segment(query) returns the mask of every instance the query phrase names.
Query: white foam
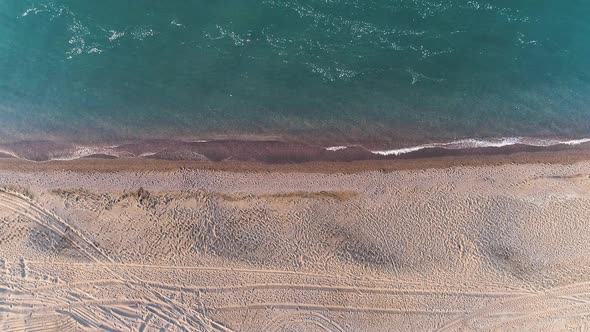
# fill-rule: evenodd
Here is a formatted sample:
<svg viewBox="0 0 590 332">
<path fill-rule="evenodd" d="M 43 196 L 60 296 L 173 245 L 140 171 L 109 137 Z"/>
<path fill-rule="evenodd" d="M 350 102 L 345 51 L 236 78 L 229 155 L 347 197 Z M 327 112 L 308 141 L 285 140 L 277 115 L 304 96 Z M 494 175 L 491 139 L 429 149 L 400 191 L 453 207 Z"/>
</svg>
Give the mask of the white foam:
<svg viewBox="0 0 590 332">
<path fill-rule="evenodd" d="M 399 155 L 417 151 L 431 147 L 432 146 L 426 145 L 422 145 L 424 146 L 418 146 L 405 148 L 389 150 L 377 151 L 369 151 L 375 154 L 377 154 L 385 156 L 394 155 L 398 156 Z"/>
<path fill-rule="evenodd" d="M 115 146 L 96 147 L 80 146 L 76 146 L 73 150 L 55 154 L 56 155 L 51 155 L 50 160 L 61 161 L 75 160 L 97 154 L 109 155 L 112 156 L 119 157 L 122 155 L 113 149 L 117 147 Z"/>
<path fill-rule="evenodd" d="M 342 150 L 348 148 L 347 146 L 331 146 L 333 147 L 329 147 L 325 148 L 325 150 L 332 151 L 337 151 Z"/>
<path fill-rule="evenodd" d="M 12 156 L 12 157 L 20 159 L 20 157 L 14 153 L 10 151 L 2 149 L 0 149 L 0 153 L 1 153 Z"/>
<path fill-rule="evenodd" d="M 21 17 L 23 17 L 28 16 L 31 12 L 35 14 L 39 11 L 38 10 L 37 8 L 30 8 L 28 9 L 24 12 L 22 13 Z"/>
<path fill-rule="evenodd" d="M 94 53 L 98 53 L 99 54 L 103 52 L 102 50 L 95 47 L 94 47 L 90 49 L 89 49 L 87 53 L 90 54 Z"/>
<path fill-rule="evenodd" d="M 126 34 L 123 32 L 118 32 L 114 30 L 111 30 L 111 36 L 108 38 L 111 42 L 119 38 L 124 36 Z"/>
<path fill-rule="evenodd" d="M 561 144 L 570 145 L 577 145 L 585 143 L 590 142 L 590 138 L 584 138 L 582 139 L 570 140 L 561 142 Z"/>
<path fill-rule="evenodd" d="M 564 145 L 577 145 L 590 142 L 590 138 L 586 138 L 562 141 L 553 139 L 540 139 L 521 137 L 506 137 L 508 138 L 490 139 L 486 140 L 482 139 L 466 139 L 443 143 L 431 143 L 417 146 L 388 150 L 373 150 L 372 153 L 385 156 L 394 155 L 396 156 L 425 149 L 434 148 L 440 148 L 452 150 L 471 148 L 494 147 L 501 147 L 519 144 L 532 146 L 545 147 L 563 144 Z"/>
<path fill-rule="evenodd" d="M 145 38 L 154 36 L 154 30 L 148 27 L 140 27 L 138 28 L 137 28 L 133 31 L 131 33 L 134 39 L 141 41 L 143 41 Z"/>
</svg>

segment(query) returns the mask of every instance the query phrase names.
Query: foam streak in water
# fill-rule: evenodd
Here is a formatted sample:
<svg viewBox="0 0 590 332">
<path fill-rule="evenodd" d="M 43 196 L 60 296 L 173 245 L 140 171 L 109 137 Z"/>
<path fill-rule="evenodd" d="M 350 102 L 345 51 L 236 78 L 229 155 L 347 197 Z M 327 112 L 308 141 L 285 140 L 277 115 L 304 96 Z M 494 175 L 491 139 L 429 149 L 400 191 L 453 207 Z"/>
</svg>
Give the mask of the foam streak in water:
<svg viewBox="0 0 590 332">
<path fill-rule="evenodd" d="M 507 138 L 491 139 L 487 140 L 479 139 L 467 139 L 443 143 L 433 143 L 410 147 L 388 150 L 373 150 L 372 153 L 385 156 L 395 155 L 396 156 L 426 149 L 433 148 L 440 148 L 452 150 L 489 147 L 501 147 L 519 144 L 531 146 L 544 147 L 559 145 L 577 145 L 590 142 L 590 138 L 586 138 L 571 140 L 544 139 L 520 137 L 509 137 Z"/>
</svg>

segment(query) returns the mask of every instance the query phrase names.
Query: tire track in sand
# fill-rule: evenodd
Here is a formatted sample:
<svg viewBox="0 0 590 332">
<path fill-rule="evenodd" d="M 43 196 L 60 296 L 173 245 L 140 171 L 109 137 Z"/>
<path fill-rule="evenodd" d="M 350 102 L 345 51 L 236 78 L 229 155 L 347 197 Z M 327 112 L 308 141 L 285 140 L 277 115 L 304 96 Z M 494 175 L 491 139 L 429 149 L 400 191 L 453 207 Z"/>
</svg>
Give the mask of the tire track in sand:
<svg viewBox="0 0 590 332">
<path fill-rule="evenodd" d="M 590 295 L 590 282 L 579 282 L 549 289 L 535 294 L 518 297 L 490 305 L 475 311 L 465 316 L 457 318 L 448 322 L 436 331 L 450 331 L 459 329 L 471 322 L 491 317 L 508 316 L 509 312 L 511 317 L 501 323 L 502 326 L 507 326 L 518 322 L 522 324 L 527 320 L 531 320 L 540 315 L 558 311 L 562 311 L 587 306 L 584 300 L 576 299 L 575 296 L 586 295 Z M 543 303 L 549 300 L 557 300 L 571 303 L 557 308 L 553 307 L 552 303 Z M 532 306 L 536 304 L 547 307 L 544 309 L 531 311 L 526 309 L 526 306 Z"/>
<path fill-rule="evenodd" d="M 139 285 L 148 285 L 152 287 L 164 289 L 168 291 L 189 292 L 195 293 L 202 292 L 217 293 L 253 290 L 270 290 L 289 289 L 307 291 L 342 292 L 343 293 L 362 293 L 392 295 L 425 296 L 459 296 L 489 298 L 500 298 L 515 297 L 520 294 L 493 292 L 495 293 L 450 291 L 445 290 L 441 291 L 420 289 L 400 289 L 376 287 L 336 285 L 324 285 L 293 283 L 268 283 L 246 284 L 222 286 L 183 286 L 176 284 L 170 284 L 146 280 L 142 280 L 139 282 L 132 280 L 110 279 L 94 280 L 55 285 L 36 287 L 36 291 L 50 290 L 74 287 L 80 288 L 89 287 L 97 285 L 121 284 L 132 283 Z"/>
<path fill-rule="evenodd" d="M 109 264 L 104 264 L 104 262 L 113 264 L 115 261 L 100 249 L 89 239 L 66 222 L 51 212 L 38 205 L 31 199 L 21 194 L 9 191 L 4 189 L 0 189 L 0 207 L 6 208 L 26 217 L 43 226 L 55 232 L 63 238 L 67 240 L 85 255 L 118 278 L 124 280 L 133 280 L 140 284 L 142 282 L 132 275 L 126 276 L 125 270 L 121 273 L 109 268 Z M 170 308 L 182 317 L 188 318 L 186 320 L 195 322 L 193 316 L 198 320 L 197 325 L 192 324 L 191 328 L 180 325 L 178 327 L 185 330 L 189 330 L 203 327 L 215 331 L 233 331 L 220 323 L 213 321 L 199 312 L 195 311 L 190 308 L 185 308 L 179 303 L 166 297 L 154 290 L 150 289 L 149 285 L 142 285 L 146 290 L 150 290 L 155 296 L 170 304 Z M 173 312 L 169 312 L 165 315 L 171 315 Z M 129 288 L 135 286 L 128 284 Z"/>
</svg>

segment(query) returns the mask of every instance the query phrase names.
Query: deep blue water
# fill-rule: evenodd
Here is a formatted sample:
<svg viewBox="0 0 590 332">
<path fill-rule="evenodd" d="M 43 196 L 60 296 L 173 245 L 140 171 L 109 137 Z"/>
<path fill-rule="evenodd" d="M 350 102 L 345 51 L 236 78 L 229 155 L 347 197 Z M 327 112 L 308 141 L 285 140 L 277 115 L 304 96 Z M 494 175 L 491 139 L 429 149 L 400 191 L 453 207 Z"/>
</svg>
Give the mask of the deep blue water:
<svg viewBox="0 0 590 332">
<path fill-rule="evenodd" d="M 373 140 L 388 142 L 441 141 L 466 137 L 535 136 L 590 136 L 590 2 L 578 0 L 560 1 L 504 0 L 493 1 L 375 0 L 192 0 L 92 1 L 68 0 L 4 0 L 0 2 L 0 141 L 47 138 L 83 141 L 109 141 L 136 138 L 199 138 L 218 133 L 291 136 L 312 140 L 342 142 Z"/>
</svg>

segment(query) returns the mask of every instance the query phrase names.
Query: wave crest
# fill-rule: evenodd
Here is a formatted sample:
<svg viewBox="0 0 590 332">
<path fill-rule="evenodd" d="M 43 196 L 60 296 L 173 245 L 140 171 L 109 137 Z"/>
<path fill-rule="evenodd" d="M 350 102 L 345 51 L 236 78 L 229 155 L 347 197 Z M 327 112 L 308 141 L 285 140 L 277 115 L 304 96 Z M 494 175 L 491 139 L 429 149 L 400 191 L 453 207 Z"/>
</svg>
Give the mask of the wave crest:
<svg viewBox="0 0 590 332">
<path fill-rule="evenodd" d="M 431 148 L 439 148 L 453 150 L 476 148 L 493 147 L 498 148 L 513 145 L 523 145 L 539 147 L 546 147 L 560 145 L 577 145 L 590 142 L 590 138 L 586 138 L 570 140 L 547 139 L 520 137 L 507 137 L 509 138 L 487 139 L 466 139 L 443 143 L 432 143 L 411 147 L 388 150 L 371 150 L 372 153 L 384 156 L 388 156 L 392 155 L 396 156 Z"/>
</svg>

